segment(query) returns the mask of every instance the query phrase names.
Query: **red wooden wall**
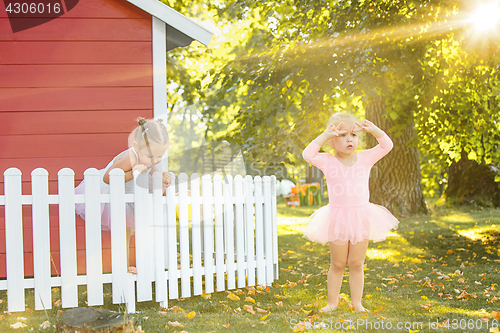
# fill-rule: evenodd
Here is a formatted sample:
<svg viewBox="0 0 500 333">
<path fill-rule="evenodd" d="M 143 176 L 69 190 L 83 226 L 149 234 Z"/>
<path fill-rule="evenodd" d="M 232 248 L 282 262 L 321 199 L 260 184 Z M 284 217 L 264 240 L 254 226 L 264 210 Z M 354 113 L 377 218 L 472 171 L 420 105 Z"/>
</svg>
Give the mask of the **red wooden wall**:
<svg viewBox="0 0 500 333">
<path fill-rule="evenodd" d="M 3 172 L 10 167 L 17 167 L 23 172 L 23 194 L 31 194 L 30 174 L 33 169 L 41 167 L 49 171 L 49 193 L 57 194 L 57 171 L 65 167 L 75 170 L 76 184 L 83 178 L 83 171 L 90 167 L 103 168 L 116 155 L 127 148 L 127 136 L 136 125 L 135 120 L 138 116 L 149 118 L 153 117 L 152 100 L 152 47 L 151 16 L 124 0 L 80 0 L 76 7 L 59 18 L 24 31 L 12 33 L 3 2 L 0 3 L 0 193 L 4 195 Z M 25 275 L 29 276 L 33 273 L 32 252 L 31 206 L 26 206 L 23 225 L 25 237 Z M 56 205 L 51 210 L 51 248 L 54 261 L 52 274 L 59 272 L 59 236 Z M 3 205 L 0 209 L 0 277 L 5 277 L 6 268 L 5 255 L 5 235 L 4 210 Z M 79 273 L 85 272 L 84 241 L 84 221 L 77 219 Z M 107 270 L 110 266 L 109 233 L 103 232 L 103 247 Z"/>
</svg>

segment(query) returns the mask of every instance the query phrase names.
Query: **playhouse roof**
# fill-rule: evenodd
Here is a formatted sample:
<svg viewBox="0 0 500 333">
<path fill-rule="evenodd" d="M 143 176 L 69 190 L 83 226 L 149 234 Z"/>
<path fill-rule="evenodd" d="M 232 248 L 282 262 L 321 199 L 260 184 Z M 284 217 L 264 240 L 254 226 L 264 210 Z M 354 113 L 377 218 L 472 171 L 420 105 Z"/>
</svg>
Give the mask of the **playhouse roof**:
<svg viewBox="0 0 500 333">
<path fill-rule="evenodd" d="M 207 46 L 213 34 L 213 33 L 209 31 L 200 25 L 166 5 L 156 0 L 126 0 L 167 24 L 167 51 L 179 47 L 183 47 L 189 45 L 194 39 Z"/>
</svg>

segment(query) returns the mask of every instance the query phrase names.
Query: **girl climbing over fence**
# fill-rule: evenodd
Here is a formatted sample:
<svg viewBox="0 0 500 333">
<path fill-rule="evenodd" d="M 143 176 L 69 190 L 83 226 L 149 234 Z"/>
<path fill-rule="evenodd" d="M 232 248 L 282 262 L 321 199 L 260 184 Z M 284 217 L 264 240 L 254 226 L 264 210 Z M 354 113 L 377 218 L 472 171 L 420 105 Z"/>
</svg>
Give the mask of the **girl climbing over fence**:
<svg viewBox="0 0 500 333">
<path fill-rule="evenodd" d="M 133 193 L 134 189 L 133 172 L 137 171 L 151 175 L 158 170 L 157 164 L 161 162 L 162 158 L 169 146 L 169 138 L 167 130 L 161 119 L 150 119 L 138 118 L 138 125 L 134 130 L 129 137 L 129 149 L 122 152 L 112 159 L 106 167 L 100 170 L 100 186 L 101 194 L 110 194 L 109 177 L 109 171 L 117 168 L 122 169 L 125 173 L 125 193 Z M 134 230 L 135 223 L 134 216 L 134 203 L 126 203 L 127 250 L 127 255 L 128 271 L 131 273 L 136 273 L 135 267 L 130 267 L 129 258 L 129 250 L 130 238 Z M 103 230 L 110 230 L 110 211 L 108 202 L 101 204 L 101 225 Z M 85 219 L 85 204 L 76 204 L 75 210 L 78 215 Z M 170 185 L 171 181 L 170 173 L 163 171 L 163 185 L 164 189 Z M 85 181 L 82 181 L 75 189 L 75 194 L 83 194 L 85 191 Z"/>
</svg>

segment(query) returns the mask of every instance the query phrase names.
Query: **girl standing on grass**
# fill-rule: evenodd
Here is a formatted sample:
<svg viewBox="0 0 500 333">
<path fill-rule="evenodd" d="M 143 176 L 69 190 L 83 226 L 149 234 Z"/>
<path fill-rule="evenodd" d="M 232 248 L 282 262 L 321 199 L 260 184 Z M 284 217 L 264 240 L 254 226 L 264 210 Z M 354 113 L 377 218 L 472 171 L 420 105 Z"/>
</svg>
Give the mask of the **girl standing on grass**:
<svg viewBox="0 0 500 333">
<path fill-rule="evenodd" d="M 109 177 L 109 172 L 114 169 L 119 168 L 125 172 L 125 193 L 134 193 L 133 171 L 137 170 L 142 173 L 146 173 L 152 175 L 154 172 L 159 171 L 156 165 L 160 163 L 169 145 L 169 139 L 167 130 L 161 119 L 155 120 L 153 119 L 147 120 L 143 118 L 138 118 L 138 127 L 129 135 L 129 144 L 130 148 L 113 158 L 105 168 L 100 170 L 100 189 L 102 194 L 110 194 Z M 135 224 L 134 217 L 134 203 L 126 203 L 127 250 L 127 262 L 129 266 L 129 247 L 131 234 L 133 233 Z M 110 212 L 108 202 L 101 205 L 101 225 L 103 230 L 110 230 Z M 167 172 L 163 172 L 163 184 L 164 190 L 171 184 L 171 175 Z M 76 204 L 75 210 L 78 215 L 85 219 L 85 204 Z M 85 191 L 85 184 L 83 180 L 75 189 L 75 194 L 83 194 Z M 135 267 L 129 267 L 128 271 L 131 273 L 136 273 Z"/>
<path fill-rule="evenodd" d="M 303 152 L 303 156 L 306 161 L 322 170 L 326 178 L 329 197 L 329 204 L 319 209 L 310 217 L 310 221 L 304 232 L 305 237 L 312 241 L 324 244 L 329 243 L 331 258 L 331 264 L 328 274 L 328 304 L 320 310 L 325 311 L 336 310 L 345 267 L 349 265 L 349 279 L 352 305 L 355 310 L 363 312 L 368 311 L 361 305 L 364 283 L 364 276 L 363 267 L 369 240 L 376 242 L 384 240 L 391 229 L 395 229 L 399 222 L 386 208 L 369 202 L 369 176 L 371 167 L 392 149 L 393 143 L 385 133 L 370 121 L 364 120 L 361 125 L 353 115 L 345 113 L 336 113 L 329 120 L 326 130 L 310 143 Z M 360 131 L 370 133 L 380 142 L 376 147 L 355 154 L 358 144 L 358 135 Z M 319 149 L 327 142 L 335 149 L 335 156 L 328 153 L 318 153 Z"/>
</svg>

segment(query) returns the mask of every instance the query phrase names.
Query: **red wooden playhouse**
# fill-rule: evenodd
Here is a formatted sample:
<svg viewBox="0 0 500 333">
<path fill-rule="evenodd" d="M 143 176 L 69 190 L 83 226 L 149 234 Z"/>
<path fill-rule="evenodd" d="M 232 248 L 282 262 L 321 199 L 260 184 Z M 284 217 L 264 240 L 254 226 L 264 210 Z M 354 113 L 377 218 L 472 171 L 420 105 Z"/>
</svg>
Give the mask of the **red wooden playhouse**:
<svg viewBox="0 0 500 333">
<path fill-rule="evenodd" d="M 13 33 L 3 2 L 0 5 L 0 172 L 0 190 L 4 195 L 3 172 L 12 166 L 22 171 L 22 194 L 31 194 L 30 173 L 36 168 L 43 168 L 49 171 L 49 193 L 57 193 L 57 172 L 64 167 L 75 171 L 76 185 L 83 177 L 83 171 L 90 167 L 101 169 L 118 153 L 126 149 L 128 135 L 135 126 L 134 120 L 139 116 L 150 118 L 166 114 L 166 51 L 188 45 L 195 39 L 205 45 L 211 40 L 212 33 L 169 7 L 156 0 L 80 0 L 75 7 L 56 19 L 26 30 Z M 24 254 L 24 270 L 26 277 L 33 274 L 31 206 L 23 206 Z M 56 207 L 50 207 L 52 274 L 59 272 L 59 233 Z M 84 235 L 84 221 L 77 219 L 78 274 L 85 272 Z M 6 276 L 4 206 L 0 206 L 0 278 Z M 105 272 L 110 266 L 109 237 L 103 232 L 103 259 Z"/>
</svg>

